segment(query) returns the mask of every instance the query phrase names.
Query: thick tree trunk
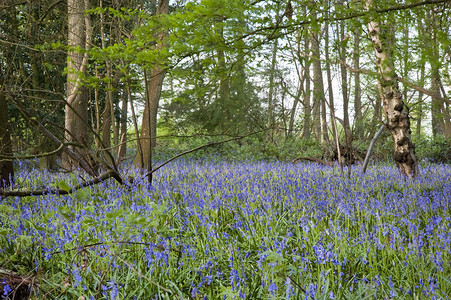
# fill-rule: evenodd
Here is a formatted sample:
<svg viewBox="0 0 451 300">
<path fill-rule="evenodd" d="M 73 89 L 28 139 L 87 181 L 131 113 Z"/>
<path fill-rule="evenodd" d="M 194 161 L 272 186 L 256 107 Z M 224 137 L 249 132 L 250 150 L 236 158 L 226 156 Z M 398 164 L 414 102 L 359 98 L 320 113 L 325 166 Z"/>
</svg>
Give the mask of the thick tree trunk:
<svg viewBox="0 0 451 300">
<path fill-rule="evenodd" d="M 76 50 L 77 46 L 81 48 L 85 47 L 87 31 L 85 24 L 84 10 L 89 6 L 89 0 L 68 0 L 68 47 L 69 45 L 67 68 L 68 69 L 66 91 L 67 103 L 65 107 L 65 141 L 84 145 L 88 145 L 88 129 L 84 123 L 88 121 L 86 89 L 81 86 L 80 74 L 86 66 L 82 66 L 87 63 L 85 55 Z M 78 166 L 79 162 L 74 161 L 66 155 L 63 155 L 63 166 L 67 169 L 71 169 Z M 86 152 L 79 148 L 75 149 L 71 149 L 77 152 L 86 159 Z"/>
<path fill-rule="evenodd" d="M 141 140 L 142 158 L 138 152 L 134 162 L 135 166 L 139 166 L 143 161 L 144 167 L 148 169 L 151 165 L 151 154 L 152 148 L 156 146 L 157 120 L 157 115 L 163 82 L 165 75 L 165 69 L 161 66 L 157 65 L 151 70 L 150 77 L 150 81 L 147 86 L 147 100 L 145 104 L 145 109 L 144 109 L 140 136 Z M 169 0 L 160 0 L 156 11 L 156 15 L 163 15 L 168 13 L 169 9 Z M 168 32 L 164 30 L 158 34 L 158 42 L 156 46 L 157 50 L 162 50 L 165 45 L 164 40 Z"/>
<path fill-rule="evenodd" d="M 432 97 L 431 106 L 432 127 L 433 135 L 435 136 L 444 134 L 444 122 L 442 110 L 443 103 L 440 99 L 436 97 Z M 431 79 L 431 85 L 430 90 L 436 94 L 441 96 L 440 89 L 440 82 L 438 66 L 432 62 Z"/>
<path fill-rule="evenodd" d="M 368 25 L 369 34 L 371 38 L 375 51 L 378 73 L 381 98 L 383 103 L 388 128 L 392 135 L 394 143 L 394 159 L 401 173 L 411 178 L 416 176 L 418 171 L 417 160 L 415 152 L 415 147 L 411 140 L 410 119 L 407 109 L 402 100 L 402 95 L 399 90 L 398 83 L 398 78 L 394 70 L 393 56 L 394 36 L 392 32 L 388 32 L 388 28 L 372 20 Z M 366 0 L 367 9 L 372 7 L 372 0 Z"/>
</svg>

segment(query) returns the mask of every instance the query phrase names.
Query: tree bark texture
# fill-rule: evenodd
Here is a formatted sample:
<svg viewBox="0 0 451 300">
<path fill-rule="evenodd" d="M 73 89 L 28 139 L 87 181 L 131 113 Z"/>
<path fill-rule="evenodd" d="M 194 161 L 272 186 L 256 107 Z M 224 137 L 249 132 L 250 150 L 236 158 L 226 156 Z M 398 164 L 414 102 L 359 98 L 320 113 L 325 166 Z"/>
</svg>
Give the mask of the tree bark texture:
<svg viewBox="0 0 451 300">
<path fill-rule="evenodd" d="M 394 47 L 394 38 L 392 33 L 386 26 L 375 21 L 370 21 L 368 25 L 369 34 L 372 41 L 375 52 L 380 90 L 380 96 L 383 103 L 384 110 L 387 121 L 387 127 L 392 135 L 394 143 L 394 160 L 401 173 L 412 179 L 418 172 L 417 160 L 415 152 L 415 147 L 411 140 L 410 119 L 407 109 L 403 102 L 402 96 L 398 86 L 398 78 L 394 70 L 392 47 Z M 373 7 L 372 0 L 366 0 L 366 5 L 369 10 Z"/>
<path fill-rule="evenodd" d="M 148 98 L 145 104 L 143 115 L 140 138 L 141 148 L 143 157 L 141 158 L 139 152 L 133 163 L 138 166 L 142 160 L 146 169 L 151 163 L 151 149 L 156 146 L 157 120 L 157 115 L 163 82 L 166 70 L 161 65 L 157 65 L 150 71 L 150 81 L 147 87 L 147 96 Z M 157 7 L 156 15 L 164 15 L 168 13 L 169 9 L 169 0 L 160 0 Z M 164 41 L 167 34 L 167 30 L 162 30 L 158 35 L 158 41 L 156 46 L 157 50 L 162 50 L 165 45 Z"/>
<path fill-rule="evenodd" d="M 324 91 L 324 87 L 322 73 L 320 57 L 320 36 L 314 32 L 312 35 L 312 53 L 314 58 L 313 65 L 313 121 L 313 130 L 315 137 L 318 141 L 321 141 L 321 136 L 322 130 L 321 125 L 321 103 L 325 100 Z"/>
<path fill-rule="evenodd" d="M 361 90 L 361 86 L 360 73 L 356 72 L 354 75 L 354 95 L 355 127 L 355 131 L 357 139 L 362 139 L 364 135 L 363 119 L 362 112 Z M 360 69 L 360 29 L 356 29 L 354 32 L 354 45 L 353 60 L 353 64 L 355 69 Z"/>
<path fill-rule="evenodd" d="M 351 133 L 350 127 L 349 112 L 349 102 L 348 81 L 348 77 L 347 70 L 344 64 L 340 64 L 341 86 L 343 102 L 343 117 L 344 129 L 346 133 Z M 346 64 L 346 46 L 342 43 L 345 43 L 345 31 L 344 27 L 345 25 L 343 21 L 341 21 L 339 31 L 339 41 L 343 44 L 338 47 L 339 56 L 341 60 Z M 350 143 L 351 135 L 347 134 L 347 143 Z"/>
<path fill-rule="evenodd" d="M 68 71 L 67 78 L 66 93 L 67 103 L 65 107 L 65 141 L 84 145 L 88 145 L 88 129 L 85 124 L 88 119 L 86 90 L 82 85 L 80 78 L 83 71 L 83 66 L 86 62 L 85 55 L 76 50 L 77 47 L 84 48 L 86 41 L 86 29 L 84 13 L 85 5 L 88 6 L 88 0 L 68 0 L 68 47 L 69 45 L 67 67 Z M 63 166 L 67 169 L 71 169 L 78 166 L 79 162 L 73 161 L 68 155 L 63 155 Z M 75 150 L 82 156 L 86 158 L 86 153 L 80 148 Z"/>
</svg>

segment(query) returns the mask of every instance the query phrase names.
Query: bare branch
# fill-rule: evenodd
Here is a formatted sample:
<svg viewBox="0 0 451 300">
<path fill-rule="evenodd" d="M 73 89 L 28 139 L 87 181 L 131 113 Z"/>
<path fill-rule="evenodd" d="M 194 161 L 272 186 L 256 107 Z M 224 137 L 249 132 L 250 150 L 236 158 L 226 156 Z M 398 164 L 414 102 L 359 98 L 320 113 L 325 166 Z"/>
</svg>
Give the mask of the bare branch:
<svg viewBox="0 0 451 300">
<path fill-rule="evenodd" d="M 424 88 L 416 84 L 415 84 L 407 79 L 397 76 L 398 81 L 417 91 L 444 102 L 451 104 L 451 100 L 443 97 L 439 94 Z M 363 69 L 357 69 L 353 68 L 344 62 L 340 60 L 339 62 L 343 65 L 351 72 L 356 73 L 360 73 L 368 75 L 375 75 L 378 73 L 369 70 Z"/>
<path fill-rule="evenodd" d="M 49 152 L 39 154 L 35 155 L 19 156 L 10 156 L 0 155 L 0 161 L 8 161 L 24 159 L 31 159 L 45 157 L 50 156 L 56 154 L 62 150 L 68 144 L 61 143 L 61 144 L 56 150 Z"/>
<path fill-rule="evenodd" d="M 44 126 L 25 109 L 20 102 L 15 99 L 14 95 L 11 95 L 10 99 L 19 110 L 29 122 L 45 135 L 49 139 L 56 144 L 60 145 L 64 143 L 59 139 Z M 73 151 L 69 147 L 64 147 L 63 150 L 66 154 L 76 161 L 78 161 L 82 169 L 92 176 L 97 176 L 96 172 L 81 156 Z"/>
<path fill-rule="evenodd" d="M 268 31 L 272 31 L 271 35 L 268 40 L 279 37 L 274 34 L 276 30 L 281 29 L 291 29 L 293 30 L 299 27 L 312 24 L 313 22 L 317 23 L 321 23 L 327 21 L 339 21 L 353 19 L 363 17 L 372 13 L 382 14 L 391 12 L 411 9 L 417 7 L 436 4 L 440 4 L 449 2 L 449 0 L 428 0 L 409 4 L 404 4 L 396 5 L 391 7 L 383 8 L 375 8 L 370 10 L 353 12 L 348 14 L 342 15 L 322 17 L 317 18 L 314 20 L 309 19 L 309 20 L 296 23 L 290 23 L 285 25 L 281 25 L 278 23 L 273 26 L 268 26 L 256 29 L 240 36 L 237 40 L 241 40 L 253 35 L 266 32 Z"/>
<path fill-rule="evenodd" d="M 237 140 L 257 134 L 268 130 L 273 129 L 273 127 L 272 127 L 262 130 L 258 131 L 247 134 L 242 136 L 238 136 L 233 138 L 221 141 L 216 142 L 212 142 L 183 152 L 176 155 L 164 162 L 147 173 L 145 174 L 143 178 L 148 176 L 152 174 L 165 165 L 174 160 L 180 157 L 185 155 L 199 150 L 205 148 L 225 143 Z"/>
</svg>

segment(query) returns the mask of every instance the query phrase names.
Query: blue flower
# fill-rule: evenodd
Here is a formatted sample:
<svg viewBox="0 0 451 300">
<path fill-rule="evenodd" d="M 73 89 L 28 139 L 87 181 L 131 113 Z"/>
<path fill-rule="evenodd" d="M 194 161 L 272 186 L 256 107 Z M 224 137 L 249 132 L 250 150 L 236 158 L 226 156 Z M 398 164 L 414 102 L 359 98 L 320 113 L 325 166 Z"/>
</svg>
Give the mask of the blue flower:
<svg viewBox="0 0 451 300">
<path fill-rule="evenodd" d="M 2 282 L 3 286 L 4 284 L 3 291 L 3 296 L 5 296 L 5 297 L 9 295 L 10 292 L 12 292 L 12 290 L 8 283 L 7 284 L 6 279 L 3 279 Z"/>
<path fill-rule="evenodd" d="M 272 281 L 268 287 L 268 291 L 272 294 L 271 295 L 275 296 L 275 295 L 277 291 L 277 285 L 273 282 Z"/>
<path fill-rule="evenodd" d="M 74 264 L 71 266 L 73 267 L 72 272 L 73 276 L 75 280 L 74 287 L 77 287 L 80 283 L 82 281 L 82 277 L 81 277 L 78 267 Z"/>
<path fill-rule="evenodd" d="M 119 293 L 118 287 L 115 281 L 113 280 L 112 279 L 109 283 L 111 291 L 110 292 L 110 296 L 112 300 L 116 299 L 118 297 Z"/>
</svg>

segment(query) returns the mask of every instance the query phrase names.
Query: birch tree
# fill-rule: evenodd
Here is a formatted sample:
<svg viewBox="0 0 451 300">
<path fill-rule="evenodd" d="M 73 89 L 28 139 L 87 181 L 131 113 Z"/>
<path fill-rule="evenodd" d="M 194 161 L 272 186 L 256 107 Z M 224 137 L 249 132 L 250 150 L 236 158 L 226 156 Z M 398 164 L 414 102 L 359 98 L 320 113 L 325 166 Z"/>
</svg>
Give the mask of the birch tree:
<svg viewBox="0 0 451 300">
<path fill-rule="evenodd" d="M 368 30 L 375 52 L 379 84 L 379 92 L 383 104 L 386 120 L 386 125 L 392 135 L 394 143 L 394 160 L 401 173 L 411 178 L 415 177 L 418 172 L 417 158 L 415 152 L 415 147 L 411 139 L 410 118 L 406 107 L 402 98 L 402 94 L 399 89 L 398 78 L 394 68 L 393 56 L 394 38 L 393 28 L 383 23 L 372 19 L 368 24 Z M 366 10 L 371 11 L 374 7 L 373 0 L 365 0 Z"/>
</svg>

